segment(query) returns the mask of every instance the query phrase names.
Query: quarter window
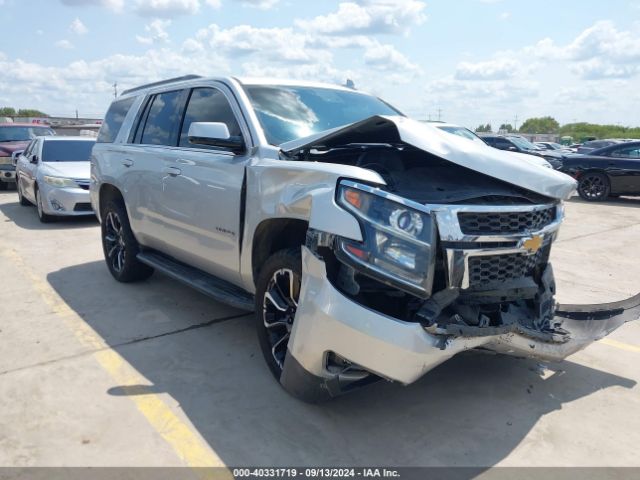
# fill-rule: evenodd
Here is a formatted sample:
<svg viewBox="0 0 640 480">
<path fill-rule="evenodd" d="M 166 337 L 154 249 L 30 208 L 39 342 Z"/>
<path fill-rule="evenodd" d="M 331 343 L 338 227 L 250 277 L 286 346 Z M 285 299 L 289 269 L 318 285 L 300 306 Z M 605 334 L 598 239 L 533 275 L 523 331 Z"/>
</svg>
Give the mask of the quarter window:
<svg viewBox="0 0 640 480">
<path fill-rule="evenodd" d="M 102 143 L 112 143 L 115 139 L 123 123 L 125 118 L 135 99 L 135 97 L 129 98 L 113 102 L 110 107 L 106 115 L 98 135 L 97 142 Z"/>
<path fill-rule="evenodd" d="M 211 88 L 197 88 L 192 91 L 186 111 L 180 136 L 179 146 L 184 147 L 209 148 L 202 145 L 194 145 L 189 142 L 188 133 L 191 123 L 196 122 L 220 122 L 226 124 L 231 136 L 241 136 L 241 131 L 232 109 L 224 94 L 219 90 Z M 208 147 L 214 149 L 217 147 Z"/>
<path fill-rule="evenodd" d="M 176 146 L 177 141 L 177 134 L 184 104 L 185 91 L 173 91 L 158 94 L 152 99 L 145 125 L 144 126 L 140 143 L 144 144 Z"/>
<path fill-rule="evenodd" d="M 620 158 L 640 159 L 640 147 L 628 147 L 626 148 L 618 149 L 612 152 L 612 156 Z"/>
</svg>

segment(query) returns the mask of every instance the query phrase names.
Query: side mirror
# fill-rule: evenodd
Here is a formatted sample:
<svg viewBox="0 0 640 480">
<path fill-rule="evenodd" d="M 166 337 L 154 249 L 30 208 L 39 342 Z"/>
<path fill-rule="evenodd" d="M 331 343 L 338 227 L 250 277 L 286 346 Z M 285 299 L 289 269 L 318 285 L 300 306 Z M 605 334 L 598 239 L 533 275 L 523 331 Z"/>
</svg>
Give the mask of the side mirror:
<svg viewBox="0 0 640 480">
<path fill-rule="evenodd" d="M 24 153 L 24 150 L 16 150 L 18 151 L 14 151 L 11 156 L 12 158 L 12 162 L 14 166 L 17 166 L 18 158 L 18 157 Z"/>
<path fill-rule="evenodd" d="M 245 150 L 245 145 L 242 136 L 231 136 L 226 124 L 221 122 L 192 122 L 189 128 L 188 137 L 190 144 L 213 146 L 225 148 L 237 153 Z"/>
<path fill-rule="evenodd" d="M 508 151 L 518 152 L 516 151 L 518 151 L 517 147 L 513 146 L 509 146 L 511 147 L 508 147 Z"/>
<path fill-rule="evenodd" d="M 32 155 L 31 160 L 30 158 L 30 163 L 35 164 L 39 163 L 38 162 L 38 156 L 36 155 Z"/>
</svg>

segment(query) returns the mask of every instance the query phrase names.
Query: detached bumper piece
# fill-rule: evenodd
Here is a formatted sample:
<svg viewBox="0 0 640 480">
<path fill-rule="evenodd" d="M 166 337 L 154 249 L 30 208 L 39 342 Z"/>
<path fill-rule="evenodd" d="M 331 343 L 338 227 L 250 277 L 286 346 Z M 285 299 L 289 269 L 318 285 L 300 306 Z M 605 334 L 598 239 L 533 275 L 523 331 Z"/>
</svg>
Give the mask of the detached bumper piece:
<svg viewBox="0 0 640 480">
<path fill-rule="evenodd" d="M 585 305 L 558 305 L 551 317 L 537 318 L 528 317 L 518 310 L 505 313 L 510 319 L 501 326 L 472 326 L 452 323 L 432 329 L 417 322 L 402 321 L 385 315 L 356 303 L 335 288 L 328 280 L 324 261 L 305 247 L 303 251 L 303 280 L 299 304 L 280 381 L 285 389 L 302 400 L 313 402 L 322 401 L 378 378 L 410 384 L 435 367 L 457 354 L 470 349 L 481 348 L 509 355 L 555 361 L 561 360 L 607 335 L 625 323 L 640 318 L 640 294 L 623 301 L 605 304 Z M 335 358 L 340 359 L 337 369 Z"/>
</svg>

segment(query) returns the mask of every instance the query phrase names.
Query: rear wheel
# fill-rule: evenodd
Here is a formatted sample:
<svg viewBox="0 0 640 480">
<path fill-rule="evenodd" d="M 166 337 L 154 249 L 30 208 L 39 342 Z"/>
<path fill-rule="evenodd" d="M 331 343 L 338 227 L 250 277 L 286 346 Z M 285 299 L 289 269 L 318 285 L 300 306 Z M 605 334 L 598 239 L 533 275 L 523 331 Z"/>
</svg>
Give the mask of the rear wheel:
<svg viewBox="0 0 640 480">
<path fill-rule="evenodd" d="M 592 173 L 587 173 L 580 177 L 578 188 L 578 192 L 581 198 L 588 201 L 593 201 L 593 202 L 606 200 L 610 193 L 610 183 L 607 176 L 601 173 L 594 172 Z"/>
<path fill-rule="evenodd" d="M 256 317 L 259 342 L 266 362 L 276 379 L 280 380 L 287 352 L 287 348 L 299 300 L 302 273 L 300 248 L 282 250 L 272 255 L 265 263 L 260 273 L 257 285 L 256 300 Z"/>
<path fill-rule="evenodd" d="M 103 251 L 108 268 L 113 277 L 120 282 L 126 283 L 144 280 L 153 274 L 154 269 L 140 262 L 137 258 L 139 251 L 139 245 L 132 232 L 125 207 L 121 202 L 113 200 L 108 202 L 102 213 L 102 221 L 101 228 Z"/>
<path fill-rule="evenodd" d="M 43 223 L 50 223 L 56 220 L 54 216 L 44 213 L 43 202 L 39 189 L 36 186 L 35 192 L 37 211 L 39 220 Z"/>
</svg>

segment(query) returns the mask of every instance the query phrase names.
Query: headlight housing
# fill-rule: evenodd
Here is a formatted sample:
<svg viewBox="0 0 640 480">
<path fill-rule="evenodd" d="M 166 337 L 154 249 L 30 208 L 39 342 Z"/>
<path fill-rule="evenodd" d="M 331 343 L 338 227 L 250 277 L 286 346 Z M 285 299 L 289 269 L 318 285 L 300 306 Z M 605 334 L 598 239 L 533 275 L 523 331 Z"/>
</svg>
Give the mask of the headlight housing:
<svg viewBox="0 0 640 480">
<path fill-rule="evenodd" d="M 60 177 L 50 176 L 45 175 L 43 178 L 45 183 L 52 186 L 57 187 L 74 187 L 79 188 L 78 184 L 72 179 Z"/>
<path fill-rule="evenodd" d="M 435 269 L 436 241 L 436 228 L 433 216 L 420 205 L 372 187 L 343 179 L 338 187 L 337 196 L 338 204 L 353 214 L 358 220 L 362 229 L 363 243 L 344 238 L 338 238 L 336 252 L 339 259 L 355 268 L 359 271 L 380 281 L 423 298 L 430 297 Z"/>
</svg>

